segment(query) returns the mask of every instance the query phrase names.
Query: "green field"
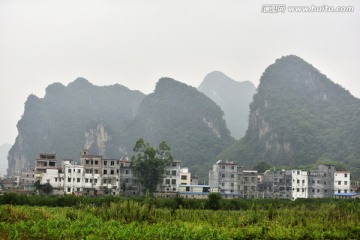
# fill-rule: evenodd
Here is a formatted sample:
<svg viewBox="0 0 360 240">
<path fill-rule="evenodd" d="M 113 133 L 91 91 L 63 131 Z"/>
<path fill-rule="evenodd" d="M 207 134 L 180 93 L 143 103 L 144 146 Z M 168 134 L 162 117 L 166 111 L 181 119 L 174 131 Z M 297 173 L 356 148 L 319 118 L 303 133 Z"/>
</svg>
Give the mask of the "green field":
<svg viewBox="0 0 360 240">
<path fill-rule="evenodd" d="M 136 200 L 115 198 L 111 200 L 110 198 L 93 203 L 80 198 L 84 203 L 74 200 L 72 207 L 57 207 L 4 204 L 0 205 L 0 239 L 157 239 L 360 239 L 360 201 L 340 200 L 329 199 L 296 201 L 258 200 L 254 201 L 248 200 L 221 200 L 221 209 L 237 208 L 241 210 L 214 210 L 206 209 L 207 202 L 203 201 L 190 203 L 185 200 L 176 200 L 148 199 Z M 57 198 L 58 203 L 70 201 L 65 198 Z M 189 209 L 191 207 L 204 209 Z"/>
</svg>

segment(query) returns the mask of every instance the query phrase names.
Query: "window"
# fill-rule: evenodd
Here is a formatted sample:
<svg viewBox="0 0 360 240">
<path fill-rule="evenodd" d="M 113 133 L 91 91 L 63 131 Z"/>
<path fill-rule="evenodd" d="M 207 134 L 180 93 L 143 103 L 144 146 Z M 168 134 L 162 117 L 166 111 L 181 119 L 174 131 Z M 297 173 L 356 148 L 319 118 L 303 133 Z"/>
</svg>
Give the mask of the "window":
<svg viewBox="0 0 360 240">
<path fill-rule="evenodd" d="M 171 182 L 171 184 L 175 185 L 176 183 L 176 179 L 172 179 Z"/>
<path fill-rule="evenodd" d="M 90 173 L 89 169 L 85 169 L 85 173 Z"/>
<path fill-rule="evenodd" d="M 225 169 L 225 166 L 223 164 L 222 169 Z"/>
<path fill-rule="evenodd" d="M 77 178 L 77 182 L 80 183 L 80 178 Z"/>
<path fill-rule="evenodd" d="M 96 159 L 95 161 L 95 165 L 98 165 L 98 161 Z"/>
<path fill-rule="evenodd" d="M 107 161 L 104 161 L 104 165 L 106 166 L 107 165 Z"/>
<path fill-rule="evenodd" d="M 114 175 L 114 170 L 110 170 L 110 174 L 113 175 Z"/>
<path fill-rule="evenodd" d="M 81 173 L 81 169 L 79 169 L 78 168 L 77 173 Z"/>
<path fill-rule="evenodd" d="M 114 161 L 111 161 L 111 166 L 114 166 Z"/>
<path fill-rule="evenodd" d="M 324 181 L 324 185 L 328 184 L 326 183 L 328 182 Z"/>
<path fill-rule="evenodd" d="M 338 193 L 341 193 L 341 190 L 338 190 Z"/>
<path fill-rule="evenodd" d="M 125 174 L 129 174 L 129 170 L 125 170 Z"/>
<path fill-rule="evenodd" d="M 90 179 L 90 183 L 93 183 L 93 179 Z"/>
<path fill-rule="evenodd" d="M 255 179 L 257 178 L 253 177 L 251 179 L 252 182 L 255 182 Z"/>
<path fill-rule="evenodd" d="M 234 183 L 231 183 L 231 187 L 234 187 Z"/>
<path fill-rule="evenodd" d="M 186 192 L 189 192 L 190 191 L 190 187 L 186 187 Z"/>
<path fill-rule="evenodd" d="M 181 180 L 187 180 L 187 175 L 182 175 L 181 178 Z"/>
<path fill-rule="evenodd" d="M 177 175 L 176 174 L 176 170 L 173 170 L 172 173 L 173 176 Z"/>
<path fill-rule="evenodd" d="M 68 182 L 71 182 L 71 178 L 68 178 Z"/>
<path fill-rule="evenodd" d="M 298 185 L 300 182 L 299 178 L 297 181 Z"/>
<path fill-rule="evenodd" d="M 234 170 L 235 168 L 235 166 L 231 166 L 231 169 Z"/>
<path fill-rule="evenodd" d="M 231 178 L 234 178 L 234 174 L 231 174 Z"/>
<path fill-rule="evenodd" d="M 172 165 L 172 167 L 177 167 L 177 163 L 173 162 Z"/>
<path fill-rule="evenodd" d="M 107 174 L 107 170 L 105 168 L 103 171 L 103 174 Z"/>
<path fill-rule="evenodd" d="M 71 190 L 72 189 L 68 187 L 67 190 L 67 192 L 70 192 Z"/>
<path fill-rule="evenodd" d="M 297 188 L 297 192 L 300 192 L 300 190 L 301 189 Z"/>
<path fill-rule="evenodd" d="M 341 185 L 341 181 L 338 181 L 338 185 Z"/>
<path fill-rule="evenodd" d="M 302 181 L 303 185 L 305 182 L 304 178 Z"/>
<path fill-rule="evenodd" d="M 55 179 L 55 182 L 57 182 L 57 177 L 53 178 Z"/>
<path fill-rule="evenodd" d="M 169 185 L 170 183 L 170 179 L 165 179 L 165 184 Z"/>
<path fill-rule="evenodd" d="M 300 175 L 300 171 L 297 171 L 297 175 Z"/>
<path fill-rule="evenodd" d="M 348 174 L 344 174 L 344 177 L 347 177 Z"/>
<path fill-rule="evenodd" d="M 107 183 L 107 179 L 103 179 L 103 183 L 106 184 Z"/>
<path fill-rule="evenodd" d="M 116 173 L 119 174 L 119 169 L 117 169 Z"/>
<path fill-rule="evenodd" d="M 71 173 L 71 169 L 68 169 L 68 173 Z"/>
<path fill-rule="evenodd" d="M 98 183 L 97 182 L 97 179 L 94 179 L 94 184 Z"/>
<path fill-rule="evenodd" d="M 88 183 L 89 179 L 87 178 L 85 178 L 85 183 Z"/>
<path fill-rule="evenodd" d="M 225 174 L 222 174 L 221 177 L 224 178 L 225 178 Z"/>
<path fill-rule="evenodd" d="M 77 192 L 80 192 L 80 188 L 77 188 Z"/>
<path fill-rule="evenodd" d="M 244 177 L 244 182 L 248 182 L 248 177 Z"/>
<path fill-rule="evenodd" d="M 346 181 L 344 181 L 344 185 L 347 185 L 348 182 Z"/>
<path fill-rule="evenodd" d="M 95 169 L 94 172 L 96 174 L 98 174 L 98 169 Z"/>
<path fill-rule="evenodd" d="M 89 164 L 89 160 L 84 161 L 87 163 L 85 164 Z"/>
</svg>

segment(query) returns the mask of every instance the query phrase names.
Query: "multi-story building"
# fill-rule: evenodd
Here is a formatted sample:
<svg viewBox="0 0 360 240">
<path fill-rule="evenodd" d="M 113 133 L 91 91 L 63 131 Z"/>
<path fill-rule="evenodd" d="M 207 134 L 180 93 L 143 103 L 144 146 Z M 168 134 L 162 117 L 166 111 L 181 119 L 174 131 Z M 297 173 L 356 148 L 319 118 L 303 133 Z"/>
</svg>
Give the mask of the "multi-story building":
<svg viewBox="0 0 360 240">
<path fill-rule="evenodd" d="M 82 194 L 84 190 L 84 181 L 85 183 L 84 174 L 84 166 L 75 164 L 72 160 L 66 160 L 63 162 L 64 176 L 63 185 L 65 194 L 71 194 L 82 195 Z"/>
<path fill-rule="evenodd" d="M 102 187 L 104 190 L 106 194 L 111 193 L 113 195 L 118 195 L 120 191 L 120 159 L 103 159 L 102 162 L 103 162 L 102 167 Z"/>
<path fill-rule="evenodd" d="M 334 194 L 343 193 L 350 193 L 350 184 L 351 186 L 350 177 L 350 172 L 348 171 L 336 171 L 334 177 Z"/>
<path fill-rule="evenodd" d="M 250 199 L 257 198 L 258 194 L 257 188 L 258 182 L 257 184 L 258 176 L 258 172 L 254 170 L 246 170 L 243 168 L 238 168 L 238 172 L 237 176 L 238 180 L 237 185 L 238 189 L 238 193 L 241 198 Z"/>
<path fill-rule="evenodd" d="M 121 159 L 120 162 L 120 193 L 123 195 L 128 196 L 132 196 L 139 195 L 140 187 L 138 183 L 137 179 L 133 174 L 130 167 L 130 161 L 126 159 Z"/>
<path fill-rule="evenodd" d="M 258 183 L 259 198 L 274 198 L 291 199 L 292 191 L 292 174 L 291 170 L 277 170 L 273 169 L 275 170 L 269 170 L 265 171 L 264 175 L 260 177 L 260 179 Z"/>
<path fill-rule="evenodd" d="M 158 193 L 158 195 L 166 196 L 166 197 L 174 195 L 179 191 L 181 166 L 180 165 L 181 162 L 177 160 L 173 160 L 171 163 L 166 166 L 165 175 L 162 184 L 159 185 L 157 189 Z"/>
<path fill-rule="evenodd" d="M 34 171 L 35 177 L 35 181 L 41 180 L 42 175 L 44 172 L 45 174 L 47 169 L 57 169 L 57 167 L 56 162 L 57 164 L 56 155 L 54 154 L 49 154 L 41 153 L 43 154 L 39 154 L 39 158 L 35 160 L 35 167 Z"/>
<path fill-rule="evenodd" d="M 310 170 L 308 174 L 308 181 L 309 185 L 308 192 L 308 198 L 329 198 L 333 197 L 335 167 L 331 165 L 319 165 L 316 170 Z"/>
<path fill-rule="evenodd" d="M 209 171 L 209 185 L 213 188 L 218 188 L 220 193 L 225 197 L 239 197 L 238 186 L 238 164 L 231 161 L 231 162 L 220 160 L 219 160 L 213 165 L 213 169 Z"/>
<path fill-rule="evenodd" d="M 297 170 L 291 170 L 292 182 L 292 193 L 291 198 L 292 200 L 296 200 L 298 198 L 308 198 L 308 173 L 307 171 Z"/>
<path fill-rule="evenodd" d="M 83 149 L 81 153 L 80 162 L 80 164 L 84 166 L 84 182 L 83 193 L 86 195 L 95 195 L 102 194 L 102 191 L 100 191 L 101 184 L 101 180 L 102 162 L 103 158 L 101 155 L 97 155 L 89 154 L 89 150 L 85 149 Z"/>
<path fill-rule="evenodd" d="M 189 168 L 181 168 L 180 171 L 180 183 L 178 184 L 183 185 L 191 185 L 191 174 L 188 169 Z"/>
</svg>

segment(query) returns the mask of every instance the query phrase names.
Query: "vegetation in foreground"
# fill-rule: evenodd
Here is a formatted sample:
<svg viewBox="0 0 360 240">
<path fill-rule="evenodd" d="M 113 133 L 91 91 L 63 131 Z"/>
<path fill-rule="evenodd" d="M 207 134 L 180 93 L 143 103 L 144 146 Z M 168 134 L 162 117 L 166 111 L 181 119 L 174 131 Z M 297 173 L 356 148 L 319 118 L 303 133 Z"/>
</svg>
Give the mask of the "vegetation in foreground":
<svg viewBox="0 0 360 240">
<path fill-rule="evenodd" d="M 116 198 L 96 204 L 84 201 L 84 203 L 78 202 L 72 206 L 62 207 L 34 206 L 24 205 L 4 204 L 4 196 L 1 196 L 0 215 L 0 239 L 147 239 L 151 238 L 162 239 L 360 239 L 360 201 L 346 200 L 323 199 L 306 201 L 250 200 L 227 200 L 221 199 L 216 206 L 220 210 L 209 210 L 218 199 L 199 201 L 183 199 L 154 199 L 146 198 L 137 200 L 133 199 Z M 75 198 L 62 198 L 66 202 Z M 227 210 L 232 207 L 241 210 Z M 191 209 L 191 201 L 195 209 Z M 83 200 L 87 198 L 77 198 Z"/>
</svg>

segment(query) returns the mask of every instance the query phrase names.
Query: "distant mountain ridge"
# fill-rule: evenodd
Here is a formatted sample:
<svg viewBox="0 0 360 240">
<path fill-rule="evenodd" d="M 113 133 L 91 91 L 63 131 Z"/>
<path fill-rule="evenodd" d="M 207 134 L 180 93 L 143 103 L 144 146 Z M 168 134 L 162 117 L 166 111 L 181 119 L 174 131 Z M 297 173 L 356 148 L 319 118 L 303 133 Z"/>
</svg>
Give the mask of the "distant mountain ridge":
<svg viewBox="0 0 360 240">
<path fill-rule="evenodd" d="M 219 71 L 214 71 L 208 74 L 207 74 L 202 83 L 199 85 L 198 90 L 202 92 L 210 98 L 219 105 L 225 114 L 225 119 L 228 127 L 231 133 L 234 138 L 239 139 L 244 136 L 248 126 L 249 106 L 256 91 L 254 84 L 249 81 L 238 82 L 230 78 L 223 73 Z"/>
<path fill-rule="evenodd" d="M 169 78 L 161 78 L 156 85 L 155 91 L 144 98 L 139 107 L 139 111 L 131 125 L 127 134 L 122 139 L 128 139 L 132 142 L 136 141 L 136 138 L 143 137 L 153 144 L 157 144 L 162 140 L 166 140 L 171 148 L 175 158 L 182 161 L 182 166 L 187 166 L 195 173 L 207 178 L 207 167 L 210 167 L 216 155 L 220 154 L 225 148 L 234 142 L 223 118 L 223 112 L 219 106 L 209 98 L 195 88 Z"/>
<path fill-rule="evenodd" d="M 211 162 L 213 158 L 234 142 L 226 126 L 222 110 L 210 99 L 192 87 L 169 78 L 161 78 L 157 84 L 155 91 L 147 96 L 138 91 L 132 91 L 120 85 L 107 86 L 101 87 L 92 85 L 89 81 L 83 78 L 78 78 L 67 86 L 57 83 L 52 84 L 47 87 L 45 97 L 41 99 L 31 94 L 26 102 L 23 116 L 18 123 L 18 135 L 15 143 L 9 152 L 9 165 L 8 174 L 12 175 L 17 171 L 31 167 L 40 152 L 55 152 L 59 161 L 68 158 L 78 160 L 81 149 L 88 148 L 91 152 L 110 158 L 130 157 L 135 143 L 138 138 L 143 138 L 154 145 L 163 140 L 168 141 L 175 158 L 182 161 L 184 165 L 196 170 Z"/>
<path fill-rule="evenodd" d="M 249 128 L 244 138 L 218 157 L 234 160 L 240 159 L 244 165 L 252 166 L 261 160 L 277 166 L 297 166 L 314 163 L 323 160 L 341 161 L 351 166 L 360 166 L 360 100 L 354 97 L 346 90 L 333 82 L 311 65 L 297 56 L 291 55 L 276 60 L 276 62 L 268 67 L 262 75 L 258 89 L 250 106 Z"/>
<path fill-rule="evenodd" d="M 67 86 L 57 83 L 47 86 L 45 97 L 41 99 L 31 94 L 27 99 L 23 116 L 18 123 L 18 135 L 15 143 L 9 151 L 7 175 L 12 175 L 17 171 L 31 167 L 40 152 L 56 152 L 58 161 L 67 158 L 78 160 L 81 147 L 89 148 L 90 152 L 112 158 L 131 156 L 134 143 L 141 137 L 152 144 L 156 145 L 163 140 L 168 142 L 175 158 L 204 180 L 207 178 L 209 168 L 217 159 L 232 160 L 250 168 L 260 161 L 264 161 L 273 166 L 282 166 L 297 167 L 323 161 L 338 161 L 346 164 L 355 178 L 360 178 L 360 100 L 354 97 L 346 90 L 333 82 L 313 66 L 297 56 L 291 55 L 278 59 L 264 71 L 257 90 L 248 82 L 236 82 L 220 72 L 213 72 L 207 75 L 198 89 L 169 78 L 161 78 L 156 85 L 154 92 L 148 95 L 127 88 L 118 84 L 110 86 L 96 87 L 84 78 L 78 78 Z M 244 119 L 248 119 L 246 133 L 244 137 L 237 141 L 232 137 L 228 128 L 239 129 L 244 127 Z M 237 89 L 241 87 L 247 89 L 242 93 Z"/>
<path fill-rule="evenodd" d="M 81 148 L 85 147 L 94 152 L 103 154 L 106 156 L 119 156 L 121 149 L 119 142 L 119 136 L 121 131 L 126 128 L 129 121 L 131 121 L 136 114 L 139 104 L 145 95 L 138 91 L 132 91 L 125 87 L 118 84 L 103 87 L 95 86 L 87 80 L 83 78 L 78 78 L 67 86 L 57 83 L 49 85 L 46 89 L 46 93 L 44 98 L 39 98 L 34 95 L 30 95 L 26 101 L 24 113 L 17 125 L 18 131 L 18 135 L 15 143 L 10 150 L 8 160 L 9 167 L 7 173 L 11 175 L 20 170 L 32 167 L 39 153 L 49 153 L 56 152 L 58 161 L 68 157 L 78 160 Z"/>
</svg>

